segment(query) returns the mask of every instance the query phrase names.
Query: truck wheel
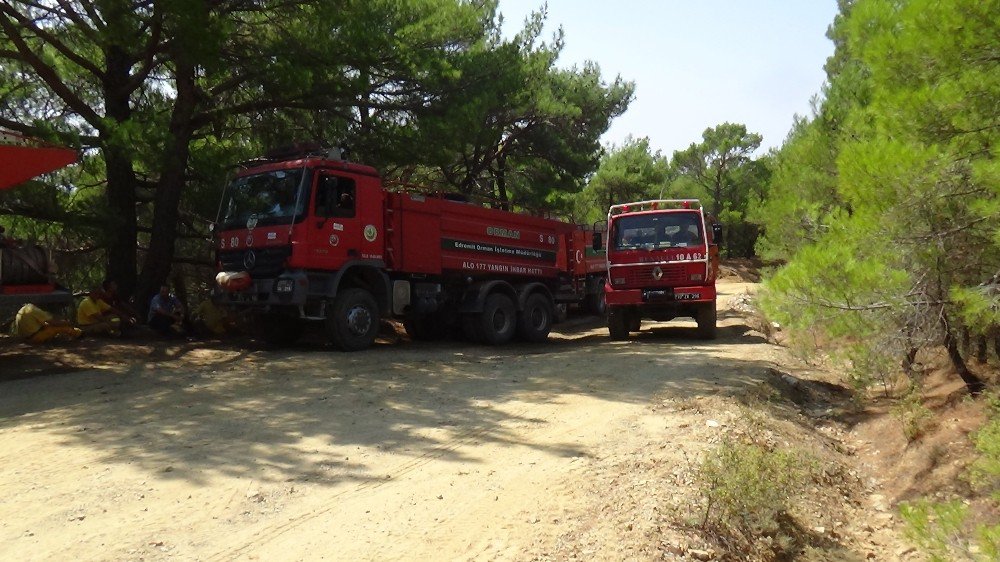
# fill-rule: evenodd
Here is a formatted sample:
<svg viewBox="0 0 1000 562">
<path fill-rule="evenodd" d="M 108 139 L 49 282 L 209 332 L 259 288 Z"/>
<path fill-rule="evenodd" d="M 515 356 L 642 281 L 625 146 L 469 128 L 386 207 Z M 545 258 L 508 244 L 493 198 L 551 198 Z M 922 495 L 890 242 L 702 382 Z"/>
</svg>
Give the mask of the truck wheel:
<svg viewBox="0 0 1000 562">
<path fill-rule="evenodd" d="M 717 330 L 717 317 L 716 302 L 715 301 L 702 305 L 697 312 L 696 321 L 698 326 L 697 333 L 699 338 L 708 340 L 712 340 L 716 338 Z"/>
<path fill-rule="evenodd" d="M 605 294 L 602 288 L 598 293 L 594 293 L 587 295 L 586 302 L 587 309 L 592 313 L 599 316 L 605 315 L 607 311 Z"/>
<path fill-rule="evenodd" d="M 375 341 L 380 326 L 378 306 L 373 296 L 365 289 L 353 288 L 339 293 L 335 299 L 332 312 L 327 317 L 325 323 L 327 335 L 335 346 L 344 351 L 355 351 L 364 349 L 371 346 Z"/>
<path fill-rule="evenodd" d="M 640 331 L 641 327 L 641 322 L 642 318 L 638 311 L 633 309 L 629 311 L 626 324 L 629 331 L 632 332 L 636 332 Z"/>
<path fill-rule="evenodd" d="M 296 342 L 301 336 L 305 327 L 303 322 L 290 317 L 278 314 L 268 314 L 260 317 L 262 332 L 261 334 L 266 344 L 273 347 L 280 347 L 290 345 Z"/>
<path fill-rule="evenodd" d="M 627 322 L 629 314 L 627 310 L 620 308 L 612 308 L 608 310 L 608 326 L 610 337 L 613 341 L 628 340 L 629 332 Z"/>
<path fill-rule="evenodd" d="M 484 343 L 491 345 L 500 345 L 510 340 L 514 334 L 516 326 L 516 312 L 513 301 L 505 295 L 498 293 L 494 293 L 487 297 L 483 311 L 477 316 L 478 320 L 479 335 Z"/>
<path fill-rule="evenodd" d="M 517 334 L 526 341 L 536 343 L 546 341 L 552 326 L 553 317 L 552 306 L 548 298 L 541 294 L 536 293 L 529 296 L 525 303 L 524 310 L 518 315 L 517 324 Z"/>
</svg>

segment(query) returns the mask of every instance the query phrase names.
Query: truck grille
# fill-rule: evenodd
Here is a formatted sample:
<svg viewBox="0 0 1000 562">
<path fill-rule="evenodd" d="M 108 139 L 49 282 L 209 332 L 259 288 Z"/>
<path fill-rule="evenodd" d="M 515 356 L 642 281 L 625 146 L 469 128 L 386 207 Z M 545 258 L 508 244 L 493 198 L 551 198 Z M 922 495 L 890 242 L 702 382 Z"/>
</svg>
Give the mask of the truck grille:
<svg viewBox="0 0 1000 562">
<path fill-rule="evenodd" d="M 291 248 L 286 246 L 281 247 L 257 248 L 245 250 L 218 252 L 218 259 L 221 263 L 222 271 L 247 271 L 254 279 L 270 278 L 277 277 L 284 268 L 285 261 L 291 254 Z M 253 253 L 252 258 L 247 256 L 251 252 Z"/>
<path fill-rule="evenodd" d="M 657 281 L 652 274 L 656 265 L 643 265 L 613 268 L 611 275 L 613 279 L 625 279 L 624 286 L 630 287 L 671 286 L 686 283 L 688 279 L 685 264 L 670 264 L 657 266 L 662 270 L 662 277 Z"/>
</svg>

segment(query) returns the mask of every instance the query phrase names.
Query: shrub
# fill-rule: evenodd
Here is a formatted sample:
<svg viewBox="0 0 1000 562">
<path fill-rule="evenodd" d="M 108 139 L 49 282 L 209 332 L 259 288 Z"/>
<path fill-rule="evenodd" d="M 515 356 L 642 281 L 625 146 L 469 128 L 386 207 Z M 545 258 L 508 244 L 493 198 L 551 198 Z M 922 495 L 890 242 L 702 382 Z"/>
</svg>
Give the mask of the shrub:
<svg viewBox="0 0 1000 562">
<path fill-rule="evenodd" d="M 902 425 L 903 431 L 908 441 L 912 442 L 925 433 L 929 428 L 933 419 L 933 413 L 921 402 L 919 390 L 914 389 L 890 410 L 892 414 Z"/>
<path fill-rule="evenodd" d="M 705 530 L 714 530 L 726 538 L 734 538 L 750 544 L 759 536 L 779 534 L 781 516 L 786 512 L 789 499 L 797 494 L 804 480 L 803 464 L 800 456 L 788 451 L 769 449 L 759 444 L 735 442 L 727 439 L 705 457 L 698 472 L 700 488 L 704 503 L 701 525 Z"/>
<path fill-rule="evenodd" d="M 936 503 L 925 500 L 900 505 L 901 514 L 907 525 L 907 536 L 935 562 L 956 561 L 960 560 L 982 562 L 1000 560 L 1000 524 L 978 521 L 971 515 L 968 507 L 960 501 Z M 989 494 L 994 502 L 1000 502 L 1000 398 L 994 397 L 991 401 L 991 417 L 974 438 L 980 457 L 970 466 L 969 479 L 977 488 Z M 995 511 L 996 505 L 986 511 Z"/>
</svg>

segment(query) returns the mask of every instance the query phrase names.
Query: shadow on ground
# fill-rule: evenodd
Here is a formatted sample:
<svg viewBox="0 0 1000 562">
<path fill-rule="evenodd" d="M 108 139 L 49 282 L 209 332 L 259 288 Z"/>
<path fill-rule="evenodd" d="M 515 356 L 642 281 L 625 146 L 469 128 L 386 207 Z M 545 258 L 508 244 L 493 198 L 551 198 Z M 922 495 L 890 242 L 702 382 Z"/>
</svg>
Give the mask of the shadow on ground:
<svg viewBox="0 0 1000 562">
<path fill-rule="evenodd" d="M 728 323 L 714 342 L 694 339 L 694 327 L 666 325 L 646 328 L 628 342 L 609 342 L 599 319 L 585 320 L 572 335 L 555 336 L 547 345 L 517 344 L 496 349 L 453 342 L 414 343 L 399 339 L 360 353 L 330 353 L 323 345 L 305 345 L 290 350 L 264 351 L 219 344 L 190 343 L 118 345 L 102 357 L 102 368 L 83 371 L 79 361 L 40 360 L 45 377 L 30 373 L 0 379 L 0 432 L 24 425 L 59 434 L 68 443 L 97 449 L 102 462 L 139 464 L 157 478 L 207 481 L 213 474 L 238 475 L 264 465 L 280 480 L 300 480 L 332 485 L 341 480 L 374 478 L 381 469 L 376 459 L 359 459 L 344 453 L 361 447 L 408 457 L 414 462 L 433 457 L 458 462 L 477 462 L 459 452 L 463 444 L 482 442 L 529 447 L 557 456 L 580 456 L 588 453 L 570 441 L 556 445 L 525 442 L 519 427 L 549 423 L 535 415 L 536 405 L 557 402 L 570 393 L 602 400 L 644 404 L 658 396 L 693 396 L 735 392 L 763 378 L 768 362 L 722 358 L 716 350 L 762 343 L 745 325 Z M 0 367 L 16 365 L 16 355 L 2 350 Z"/>
</svg>

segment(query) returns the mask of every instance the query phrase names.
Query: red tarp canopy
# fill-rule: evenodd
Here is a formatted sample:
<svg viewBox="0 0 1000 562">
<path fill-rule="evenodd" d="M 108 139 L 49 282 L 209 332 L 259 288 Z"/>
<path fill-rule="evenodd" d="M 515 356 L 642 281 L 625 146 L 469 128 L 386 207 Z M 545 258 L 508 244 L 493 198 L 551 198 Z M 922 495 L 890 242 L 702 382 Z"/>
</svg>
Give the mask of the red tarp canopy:
<svg viewBox="0 0 1000 562">
<path fill-rule="evenodd" d="M 53 146 L 13 133 L 5 131 L 0 131 L 0 190 L 5 189 L 24 182 L 36 176 L 62 168 L 75 162 L 78 154 L 74 150 Z"/>
</svg>

